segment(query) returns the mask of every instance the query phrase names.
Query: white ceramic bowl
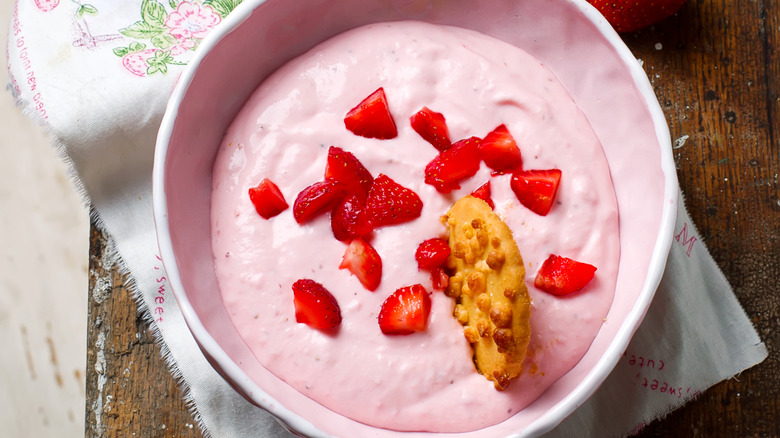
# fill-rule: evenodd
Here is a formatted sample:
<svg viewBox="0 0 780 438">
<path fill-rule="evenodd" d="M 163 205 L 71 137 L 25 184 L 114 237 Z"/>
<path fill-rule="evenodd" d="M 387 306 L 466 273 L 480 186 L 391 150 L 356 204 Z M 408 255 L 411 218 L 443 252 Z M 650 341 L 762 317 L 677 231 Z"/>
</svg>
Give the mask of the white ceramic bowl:
<svg viewBox="0 0 780 438">
<path fill-rule="evenodd" d="M 606 322 L 582 361 L 529 406 L 503 423 L 457 436 L 533 436 L 550 430 L 583 403 L 598 387 L 614 367 L 643 318 L 661 278 L 672 237 L 677 205 L 677 183 L 668 130 L 661 110 L 642 68 L 607 22 L 584 0 L 374 0 L 244 0 L 203 43 L 175 89 L 159 132 L 154 168 L 154 204 L 160 250 L 174 292 L 188 325 L 207 358 L 222 375 L 249 400 L 271 412 L 298 433 L 315 436 L 396 436 L 402 433 L 372 428 L 330 411 L 290 388 L 260 365 L 235 331 L 221 301 L 213 269 L 209 212 L 212 164 L 225 130 L 247 98 L 265 77 L 289 60 L 330 37 L 366 23 L 412 19 L 469 28 L 515 44 L 543 61 L 559 78 L 591 122 L 604 147 L 616 191 L 620 217 L 621 257 L 615 298 Z M 607 80 L 610 87 L 592 87 Z M 404 437 L 428 435 L 407 432 Z"/>
</svg>

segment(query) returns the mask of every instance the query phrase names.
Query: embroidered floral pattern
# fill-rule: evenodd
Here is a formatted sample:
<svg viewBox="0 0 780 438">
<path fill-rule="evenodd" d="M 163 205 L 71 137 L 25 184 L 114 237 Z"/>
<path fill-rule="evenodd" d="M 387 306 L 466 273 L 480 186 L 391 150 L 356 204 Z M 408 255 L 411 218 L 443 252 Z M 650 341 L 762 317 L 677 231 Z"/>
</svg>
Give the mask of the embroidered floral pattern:
<svg viewBox="0 0 780 438">
<path fill-rule="evenodd" d="M 159 73 L 166 74 L 171 65 L 186 65 L 186 54 L 195 50 L 203 38 L 228 14 L 239 4 L 242 0 L 186 0 L 182 1 L 170 0 L 167 7 L 157 0 L 143 0 L 141 6 L 141 19 L 129 26 L 119 30 L 120 35 L 135 40 L 126 46 L 113 48 L 113 53 L 122 58 L 122 65 L 132 74 L 143 77 Z"/>
<path fill-rule="evenodd" d="M 205 37 L 209 30 L 221 21 L 221 17 L 217 14 L 211 6 L 207 5 L 202 6 L 195 3 L 190 3 L 185 1 L 179 4 L 176 10 L 170 14 L 165 22 L 165 26 L 169 28 L 169 33 L 182 42 Z"/>
</svg>

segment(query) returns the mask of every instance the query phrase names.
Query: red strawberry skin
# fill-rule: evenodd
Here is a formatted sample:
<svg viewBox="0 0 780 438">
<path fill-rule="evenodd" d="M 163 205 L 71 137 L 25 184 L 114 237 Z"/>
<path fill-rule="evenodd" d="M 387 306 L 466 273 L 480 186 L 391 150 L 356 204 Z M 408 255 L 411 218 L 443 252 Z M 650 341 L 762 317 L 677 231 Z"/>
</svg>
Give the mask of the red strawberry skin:
<svg viewBox="0 0 780 438">
<path fill-rule="evenodd" d="M 403 287 L 397 290 L 385 300 L 378 316 L 378 322 L 382 333 L 389 335 L 405 335 L 426 330 L 431 307 L 431 300 L 429 294 L 421 284 Z"/>
<path fill-rule="evenodd" d="M 447 240 L 440 238 L 434 238 L 423 241 L 420 245 L 419 244 L 415 254 L 415 258 L 418 264 L 419 270 L 432 271 L 443 266 L 450 254 L 451 250 L 447 241 Z"/>
<path fill-rule="evenodd" d="M 520 150 L 511 134 L 504 124 L 497 127 L 486 136 L 480 144 L 479 149 L 480 157 L 488 167 L 499 172 L 508 172 L 522 169 L 522 158 Z"/>
<path fill-rule="evenodd" d="M 425 183 L 433 186 L 441 193 L 448 193 L 456 189 L 460 188 L 459 182 L 476 174 L 480 167 L 479 146 L 481 140 L 476 137 L 471 137 L 454 143 L 449 149 L 442 152 L 430 162 L 428 164 L 425 169 Z"/>
<path fill-rule="evenodd" d="M 593 278 L 597 269 L 595 266 L 568 258 L 555 255 L 550 255 L 543 263 L 536 275 L 534 285 L 541 290 L 557 296 L 564 296 L 583 289 Z"/>
<path fill-rule="evenodd" d="M 345 185 L 349 192 L 366 194 L 370 188 L 373 182 L 373 178 L 371 174 L 353 154 L 338 147 L 331 146 L 328 151 L 327 161 L 325 173 L 325 179 L 333 179 Z"/>
<path fill-rule="evenodd" d="M 424 139 L 433 145 L 437 149 L 442 152 L 451 146 L 448 129 L 443 114 L 433 111 L 426 107 L 423 108 L 410 117 L 410 123 L 413 129 Z"/>
<path fill-rule="evenodd" d="M 386 96 L 382 87 L 380 87 L 347 113 L 344 119 L 345 127 L 355 134 L 362 137 L 382 139 L 391 139 L 397 137 L 397 128 L 390 112 Z"/>
<path fill-rule="evenodd" d="M 434 290 L 444 291 L 447 287 L 449 282 L 449 277 L 443 268 L 436 268 L 431 272 L 431 276 L 432 286 Z"/>
<path fill-rule="evenodd" d="M 335 206 L 331 213 L 331 227 L 334 237 L 338 240 L 344 242 L 348 242 L 356 238 L 364 236 L 374 230 L 368 219 L 368 215 L 365 210 L 366 198 L 364 195 L 349 194 Z"/>
<path fill-rule="evenodd" d="M 317 182 L 303 189 L 298 195 L 293 206 L 293 214 L 295 219 L 298 224 L 303 224 L 311 220 L 316 216 L 332 209 L 345 195 L 344 188 L 341 184 L 334 180 L 329 179 Z"/>
<path fill-rule="evenodd" d="M 510 182 L 510 186 L 520 202 L 525 206 L 537 214 L 545 217 L 551 209 L 555 199 L 559 185 L 562 173 L 559 169 L 549 169 L 547 170 L 531 170 L 514 173 Z"/>
<path fill-rule="evenodd" d="M 660 0 L 650 1 L 646 0 L 642 1 L 632 0 L 588 0 L 589 3 L 599 10 L 615 29 L 618 32 L 631 32 L 658 22 L 676 13 L 682 6 L 686 0 Z"/>
<path fill-rule="evenodd" d="M 484 200 L 490 207 L 491 209 L 495 209 L 495 205 L 491 197 L 492 193 L 490 180 L 489 180 L 476 189 L 471 193 L 471 196 Z"/>
<path fill-rule="evenodd" d="M 400 185 L 384 174 L 380 174 L 376 178 L 369 192 L 366 207 L 369 221 L 374 228 L 382 226 L 400 224 L 415 219 L 421 215 L 423 204 L 419 196 L 413 191 Z"/>
<path fill-rule="evenodd" d="M 277 185 L 267 178 L 262 180 L 258 186 L 250 188 L 248 192 L 250 199 L 259 215 L 266 219 L 270 219 L 290 207 L 285 200 L 283 195 Z"/>
<path fill-rule="evenodd" d="M 296 321 L 321 330 L 330 330 L 335 328 L 341 324 L 342 318 L 339 306 L 334 296 L 321 284 L 309 279 L 302 279 L 296 281 L 292 286 L 294 302 Z"/>
<path fill-rule="evenodd" d="M 382 271 L 382 262 L 380 256 L 374 248 L 361 238 L 358 238 L 353 240 L 347 248 L 339 266 L 340 269 L 346 269 L 356 276 L 363 286 L 370 291 L 374 291 L 379 285 L 381 281 Z"/>
</svg>

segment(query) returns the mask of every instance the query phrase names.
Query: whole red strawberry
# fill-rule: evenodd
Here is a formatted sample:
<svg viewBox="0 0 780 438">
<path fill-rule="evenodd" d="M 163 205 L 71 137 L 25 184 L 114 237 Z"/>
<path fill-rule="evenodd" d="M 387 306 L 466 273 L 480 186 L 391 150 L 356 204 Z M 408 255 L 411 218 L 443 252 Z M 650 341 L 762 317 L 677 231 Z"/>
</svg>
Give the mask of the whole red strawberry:
<svg viewBox="0 0 780 438">
<path fill-rule="evenodd" d="M 595 8 L 599 10 L 615 29 L 618 32 L 631 32 L 650 25 L 670 16 L 677 12 L 685 2 L 685 0 L 588 0 Z"/>
</svg>

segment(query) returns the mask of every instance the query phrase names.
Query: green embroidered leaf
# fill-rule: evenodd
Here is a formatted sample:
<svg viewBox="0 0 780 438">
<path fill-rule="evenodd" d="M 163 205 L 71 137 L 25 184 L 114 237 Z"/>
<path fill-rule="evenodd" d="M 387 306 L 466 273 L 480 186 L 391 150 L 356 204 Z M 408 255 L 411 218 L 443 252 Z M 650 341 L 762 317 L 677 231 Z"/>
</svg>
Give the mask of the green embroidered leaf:
<svg viewBox="0 0 780 438">
<path fill-rule="evenodd" d="M 122 47 L 118 47 L 113 49 L 113 53 L 118 56 L 120 57 L 124 57 L 126 54 L 130 53 L 130 50 L 128 48 Z"/>
<path fill-rule="evenodd" d="M 177 9 L 178 3 L 174 0 L 169 0 L 169 6 L 173 9 Z"/>
<path fill-rule="evenodd" d="M 243 1 L 241 0 L 208 0 L 203 3 L 212 6 L 217 13 L 224 18 L 226 16 L 237 6 Z"/>
<path fill-rule="evenodd" d="M 151 38 L 151 43 L 156 47 L 164 50 L 169 48 L 177 44 L 178 40 L 167 32 L 160 35 Z"/>
<path fill-rule="evenodd" d="M 77 11 L 77 18 L 81 18 L 86 15 L 96 15 L 99 13 L 98 12 L 97 8 L 91 5 L 87 4 L 81 4 Z"/>
<path fill-rule="evenodd" d="M 150 65 L 155 64 L 167 64 L 176 60 L 170 55 L 170 51 L 159 50 L 154 52 L 154 56 L 147 59 L 147 61 Z"/>
<path fill-rule="evenodd" d="M 135 52 L 143 50 L 146 48 L 146 45 L 142 43 L 138 42 L 132 42 L 129 46 L 128 48 L 130 52 Z"/>
<path fill-rule="evenodd" d="M 168 15 L 167 12 L 162 4 L 155 0 L 143 0 L 141 8 L 142 21 L 154 26 L 163 26 Z"/>
<path fill-rule="evenodd" d="M 120 33 L 125 36 L 136 39 L 148 39 L 161 34 L 167 30 L 164 26 L 157 26 L 143 21 L 139 21 L 130 26 L 119 30 Z"/>
<path fill-rule="evenodd" d="M 150 62 L 150 66 L 147 69 L 147 75 L 152 75 L 157 73 L 160 72 L 164 74 L 167 73 L 167 66 L 164 64 L 151 64 Z"/>
</svg>

